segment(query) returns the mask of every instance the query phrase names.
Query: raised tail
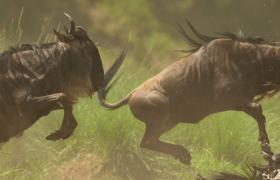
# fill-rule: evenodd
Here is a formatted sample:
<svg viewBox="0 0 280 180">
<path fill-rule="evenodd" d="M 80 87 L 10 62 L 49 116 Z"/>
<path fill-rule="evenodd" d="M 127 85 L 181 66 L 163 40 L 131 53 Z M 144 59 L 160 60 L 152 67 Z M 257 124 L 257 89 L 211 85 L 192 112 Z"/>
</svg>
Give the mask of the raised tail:
<svg viewBox="0 0 280 180">
<path fill-rule="evenodd" d="M 128 47 L 126 46 L 121 53 L 116 59 L 109 69 L 105 72 L 104 77 L 104 83 L 102 88 L 106 89 L 108 85 L 112 80 L 115 75 L 124 61 L 125 57 L 126 56 Z"/>
<path fill-rule="evenodd" d="M 97 92 L 100 105 L 106 108 L 111 109 L 115 109 L 120 107 L 128 103 L 131 93 L 119 101 L 115 103 L 110 103 L 106 102 L 106 96 L 111 87 L 112 87 L 117 80 L 119 78 L 115 78 L 112 82 L 112 80 L 122 64 L 125 58 L 127 51 L 127 47 L 126 47 L 119 56 L 114 62 L 104 75 L 104 82 L 103 86 L 99 88 L 98 93 Z"/>
<path fill-rule="evenodd" d="M 98 97 L 100 105 L 106 108 L 111 109 L 116 109 L 128 103 L 129 99 L 132 94 L 133 93 L 129 93 L 128 95 L 117 102 L 113 103 L 106 102 L 105 96 L 105 92 L 104 89 L 99 89 L 98 93 Z"/>
</svg>

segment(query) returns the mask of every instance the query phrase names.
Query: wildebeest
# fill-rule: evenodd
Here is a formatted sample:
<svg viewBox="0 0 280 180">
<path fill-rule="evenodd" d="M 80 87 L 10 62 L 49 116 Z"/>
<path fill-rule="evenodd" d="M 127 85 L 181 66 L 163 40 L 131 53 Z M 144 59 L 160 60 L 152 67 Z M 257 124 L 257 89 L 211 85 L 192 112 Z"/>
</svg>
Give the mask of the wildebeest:
<svg viewBox="0 0 280 180">
<path fill-rule="evenodd" d="M 92 96 L 100 87 L 105 86 L 113 77 L 124 60 L 126 49 L 125 49 L 105 74 L 105 76 L 102 63 L 98 49 L 94 42 L 89 38 L 85 29 L 76 25 L 70 16 L 65 14 L 70 21 L 70 29 L 65 28 L 66 35 L 53 30 L 59 42 L 40 44 L 25 44 L 14 47 L 0 54 L 0 142 L 5 142 L 11 137 L 22 134 L 22 132 L 31 126 L 41 117 L 46 115 L 53 110 L 63 109 L 64 113 L 63 121 L 60 128 L 56 131 L 47 136 L 47 139 L 52 140 L 64 139 L 70 136 L 78 124 L 72 113 L 73 105 L 79 97 L 86 96 Z"/>
<path fill-rule="evenodd" d="M 118 102 L 114 103 L 109 103 L 105 100 L 104 89 L 100 88 L 98 94 L 101 105 L 110 109 L 115 109 L 128 103 L 131 111 L 136 118 L 145 123 L 145 133 L 140 145 L 142 147 L 168 154 L 173 156 L 177 159 L 186 164 L 190 164 L 191 158 L 189 151 L 182 146 L 164 142 L 159 140 L 160 136 L 171 129 L 179 123 L 197 123 L 210 114 L 220 112 L 231 110 L 236 111 L 241 111 L 254 118 L 258 124 L 261 147 L 266 159 L 270 161 L 273 154 L 270 149 L 268 136 L 266 131 L 265 124 L 266 120 L 258 100 L 268 95 L 271 95 L 279 90 L 280 76 L 280 44 L 266 41 L 261 38 L 250 38 L 240 37 L 230 33 L 226 33 L 222 34 L 218 37 L 212 37 L 201 34 L 188 22 L 189 27 L 197 38 L 196 40 L 188 35 L 183 27 L 179 25 L 179 29 L 185 38 L 194 48 L 189 55 L 172 64 L 158 74 L 146 81 Z"/>
</svg>

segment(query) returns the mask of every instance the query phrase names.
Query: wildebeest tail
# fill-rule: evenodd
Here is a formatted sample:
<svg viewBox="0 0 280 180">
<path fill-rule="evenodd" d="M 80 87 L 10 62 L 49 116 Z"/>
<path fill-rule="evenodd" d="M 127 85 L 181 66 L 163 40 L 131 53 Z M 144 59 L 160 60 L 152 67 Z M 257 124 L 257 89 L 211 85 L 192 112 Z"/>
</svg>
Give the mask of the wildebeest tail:
<svg viewBox="0 0 280 180">
<path fill-rule="evenodd" d="M 99 89 L 98 93 L 98 97 L 100 105 L 106 108 L 111 109 L 116 109 L 128 103 L 129 99 L 132 94 L 133 93 L 130 93 L 125 97 L 118 101 L 119 102 L 111 103 L 107 102 L 106 99 L 104 91 L 104 89 Z"/>
<path fill-rule="evenodd" d="M 123 105 L 127 104 L 130 95 L 128 95 L 124 98 L 118 102 L 114 103 L 110 103 L 106 102 L 106 99 L 105 99 L 108 92 L 115 82 L 117 81 L 118 77 L 117 77 L 112 81 L 113 78 L 122 64 L 125 58 L 127 50 L 127 47 L 126 47 L 119 56 L 114 62 L 110 68 L 105 72 L 104 79 L 104 83 L 103 87 L 99 88 L 98 93 L 98 97 L 100 105 L 107 108 L 111 109 L 115 109 Z"/>
<path fill-rule="evenodd" d="M 113 82 L 115 81 L 111 82 L 113 78 L 119 69 L 123 62 L 125 58 L 127 51 L 127 46 L 126 46 L 121 53 L 116 59 L 109 69 L 105 72 L 104 77 L 104 81 L 103 88 L 106 90 L 107 87 L 110 82 L 113 83 L 115 83 Z"/>
</svg>

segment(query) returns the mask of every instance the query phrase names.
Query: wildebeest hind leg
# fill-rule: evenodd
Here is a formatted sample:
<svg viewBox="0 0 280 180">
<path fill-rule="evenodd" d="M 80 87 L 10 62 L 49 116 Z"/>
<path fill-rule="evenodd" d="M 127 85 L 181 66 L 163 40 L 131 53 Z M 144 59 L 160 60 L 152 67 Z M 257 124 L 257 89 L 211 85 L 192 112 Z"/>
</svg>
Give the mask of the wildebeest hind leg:
<svg viewBox="0 0 280 180">
<path fill-rule="evenodd" d="M 259 129 L 259 140 L 261 144 L 262 151 L 267 155 L 270 156 L 273 154 L 269 145 L 269 140 L 265 125 L 266 120 L 264 115 L 263 114 L 261 105 L 260 105 L 256 103 L 251 103 L 247 105 L 243 111 L 252 117 L 257 121 Z"/>
<path fill-rule="evenodd" d="M 180 145 L 176 145 L 160 141 L 159 138 L 162 134 L 166 132 L 175 126 L 177 124 L 170 125 L 166 125 L 163 127 L 155 126 L 146 123 L 146 126 L 145 133 L 140 145 L 142 148 L 146 148 L 152 150 L 157 151 L 174 156 L 175 158 L 180 160 L 182 163 L 186 164 L 190 164 L 191 158 L 189 151 L 184 148 L 184 147 Z"/>
<path fill-rule="evenodd" d="M 39 117 L 40 117 L 49 113 L 50 111 L 63 108 L 64 112 L 64 116 L 62 124 L 59 130 L 55 131 L 45 138 L 51 140 L 65 139 L 66 138 L 72 135 L 74 131 L 77 126 L 77 122 L 75 118 L 72 113 L 72 103 L 68 100 L 66 95 L 62 93 L 57 93 L 53 94 L 39 97 L 30 97 L 27 102 L 23 104 L 23 107 L 27 107 L 31 108 L 32 111 L 37 113 Z"/>
</svg>

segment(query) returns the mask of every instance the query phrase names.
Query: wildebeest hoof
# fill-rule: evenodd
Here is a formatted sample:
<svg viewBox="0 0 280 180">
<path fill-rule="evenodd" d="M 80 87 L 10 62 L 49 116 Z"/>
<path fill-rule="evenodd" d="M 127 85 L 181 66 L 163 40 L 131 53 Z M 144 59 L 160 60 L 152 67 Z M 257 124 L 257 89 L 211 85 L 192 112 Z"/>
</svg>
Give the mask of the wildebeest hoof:
<svg viewBox="0 0 280 180">
<path fill-rule="evenodd" d="M 184 164 L 189 165 L 191 164 L 191 156 L 188 150 L 187 150 L 183 147 L 182 146 L 178 146 L 178 150 L 175 157 L 177 159 Z"/>
<path fill-rule="evenodd" d="M 65 139 L 71 136 L 73 132 L 74 131 L 64 130 L 58 130 L 54 132 L 47 136 L 46 139 L 49 140 L 55 141 L 61 139 Z"/>
<path fill-rule="evenodd" d="M 191 157 L 183 156 L 185 157 L 180 157 L 179 160 L 180 162 L 186 165 L 190 165 L 191 163 Z"/>
<path fill-rule="evenodd" d="M 279 169 L 280 167 L 280 153 L 276 153 L 278 154 L 274 154 L 271 158 L 272 162 L 272 166 L 275 168 Z"/>
<path fill-rule="evenodd" d="M 64 125 L 58 130 L 52 133 L 45 138 L 48 140 L 50 140 L 55 141 L 61 139 L 65 139 L 71 136 L 76 128 L 78 124 L 76 120 L 72 116 L 73 120 L 71 121 L 69 121 L 69 123 L 65 125 Z"/>
<path fill-rule="evenodd" d="M 272 157 L 272 160 L 275 162 L 280 163 L 280 153 L 276 153 L 278 154 L 274 154 Z"/>
</svg>

